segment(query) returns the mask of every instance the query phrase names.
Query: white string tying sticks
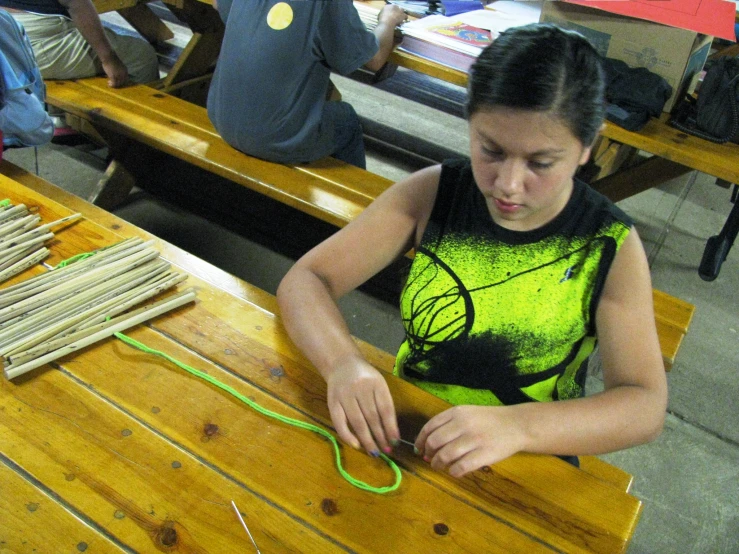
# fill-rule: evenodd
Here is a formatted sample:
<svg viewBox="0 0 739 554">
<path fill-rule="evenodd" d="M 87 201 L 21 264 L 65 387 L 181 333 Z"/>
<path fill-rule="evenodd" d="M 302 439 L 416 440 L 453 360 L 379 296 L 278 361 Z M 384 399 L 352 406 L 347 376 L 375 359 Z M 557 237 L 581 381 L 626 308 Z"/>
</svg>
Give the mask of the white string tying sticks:
<svg viewBox="0 0 739 554">
<path fill-rule="evenodd" d="M 261 553 L 248 528 L 233 500 L 230 501 L 236 514 L 238 518 L 248 535 L 252 543 L 256 550 L 257 554 L 261 554 Z"/>
</svg>

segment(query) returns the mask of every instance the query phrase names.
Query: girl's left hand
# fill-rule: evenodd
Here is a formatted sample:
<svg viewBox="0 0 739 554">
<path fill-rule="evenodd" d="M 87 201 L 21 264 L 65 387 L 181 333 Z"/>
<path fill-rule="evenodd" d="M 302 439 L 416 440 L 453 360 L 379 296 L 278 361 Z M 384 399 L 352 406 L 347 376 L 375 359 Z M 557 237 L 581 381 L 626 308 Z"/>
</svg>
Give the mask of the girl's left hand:
<svg viewBox="0 0 739 554">
<path fill-rule="evenodd" d="M 441 470 L 447 467 L 450 475 L 459 478 L 469 473 L 502 460 L 522 450 L 525 443 L 525 432 L 520 420 L 515 417 L 515 406 L 503 407 L 460 405 L 449 409 L 435 416 L 427 422 L 416 439 L 415 445 L 421 455 L 434 469 Z"/>
</svg>

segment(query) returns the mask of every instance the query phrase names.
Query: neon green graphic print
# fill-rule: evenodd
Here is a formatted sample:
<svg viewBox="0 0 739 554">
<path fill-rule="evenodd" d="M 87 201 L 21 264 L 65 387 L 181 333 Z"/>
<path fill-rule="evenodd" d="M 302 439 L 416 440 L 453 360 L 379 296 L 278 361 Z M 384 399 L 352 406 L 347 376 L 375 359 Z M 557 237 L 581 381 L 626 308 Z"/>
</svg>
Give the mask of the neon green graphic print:
<svg viewBox="0 0 739 554">
<path fill-rule="evenodd" d="M 446 234 L 440 242 L 426 237 L 414 260 L 401 299 L 401 311 L 407 337 L 397 354 L 396 373 L 451 403 L 494 405 L 573 398 L 583 394 L 576 375 L 596 344 L 591 319 L 591 304 L 604 259 L 609 262 L 628 233 L 628 227 L 619 222 L 592 235 L 565 239 L 557 235 L 529 244 L 510 245 L 490 237 L 478 238 L 460 234 Z"/>
</svg>

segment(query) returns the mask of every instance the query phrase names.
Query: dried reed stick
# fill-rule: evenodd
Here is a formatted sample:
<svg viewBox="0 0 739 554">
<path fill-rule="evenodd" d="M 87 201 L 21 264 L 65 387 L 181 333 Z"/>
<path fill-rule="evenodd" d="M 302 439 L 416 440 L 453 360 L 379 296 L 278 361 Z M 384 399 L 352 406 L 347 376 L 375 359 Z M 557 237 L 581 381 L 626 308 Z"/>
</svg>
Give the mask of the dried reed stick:
<svg viewBox="0 0 739 554">
<path fill-rule="evenodd" d="M 104 324 L 100 330 L 63 347 L 55 350 L 25 363 L 19 364 L 11 363 L 3 369 L 6 379 L 13 379 L 31 370 L 83 348 L 98 341 L 111 336 L 115 333 L 125 330 L 147 320 L 167 312 L 195 300 L 196 295 L 193 289 L 188 289 L 180 293 L 164 299 L 139 310 L 137 314 L 131 317 L 124 315 Z"/>
</svg>

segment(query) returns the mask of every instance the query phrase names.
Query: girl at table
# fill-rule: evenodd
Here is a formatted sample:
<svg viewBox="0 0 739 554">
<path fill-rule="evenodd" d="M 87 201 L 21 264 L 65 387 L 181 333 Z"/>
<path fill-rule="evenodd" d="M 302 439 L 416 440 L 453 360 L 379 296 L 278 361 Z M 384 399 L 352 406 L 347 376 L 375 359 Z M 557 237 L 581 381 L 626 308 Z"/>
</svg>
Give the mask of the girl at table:
<svg viewBox="0 0 739 554">
<path fill-rule="evenodd" d="M 642 244 L 629 218 L 607 199 L 573 177 L 578 168 L 587 161 L 604 116 L 604 79 L 599 55 L 580 34 L 538 24 L 508 30 L 483 52 L 471 70 L 467 111 L 472 159 L 446 161 L 440 166 L 426 168 L 393 185 L 349 225 L 303 256 L 286 275 L 277 291 L 282 316 L 290 336 L 327 380 L 329 411 L 340 439 L 373 455 L 391 452 L 400 437 L 393 402 L 383 376 L 360 355 L 335 302 L 413 247 L 415 255 L 401 298 L 401 315 L 407 333 L 396 359 L 395 373 L 456 406 L 430 418 L 414 442 L 417 450 L 432 466 L 458 477 L 522 451 L 570 456 L 605 453 L 653 440 L 662 431 L 667 399 L 666 381 L 655 324 L 649 269 Z M 587 361 L 598 341 L 606 390 L 586 398 L 583 393 Z"/>
</svg>

